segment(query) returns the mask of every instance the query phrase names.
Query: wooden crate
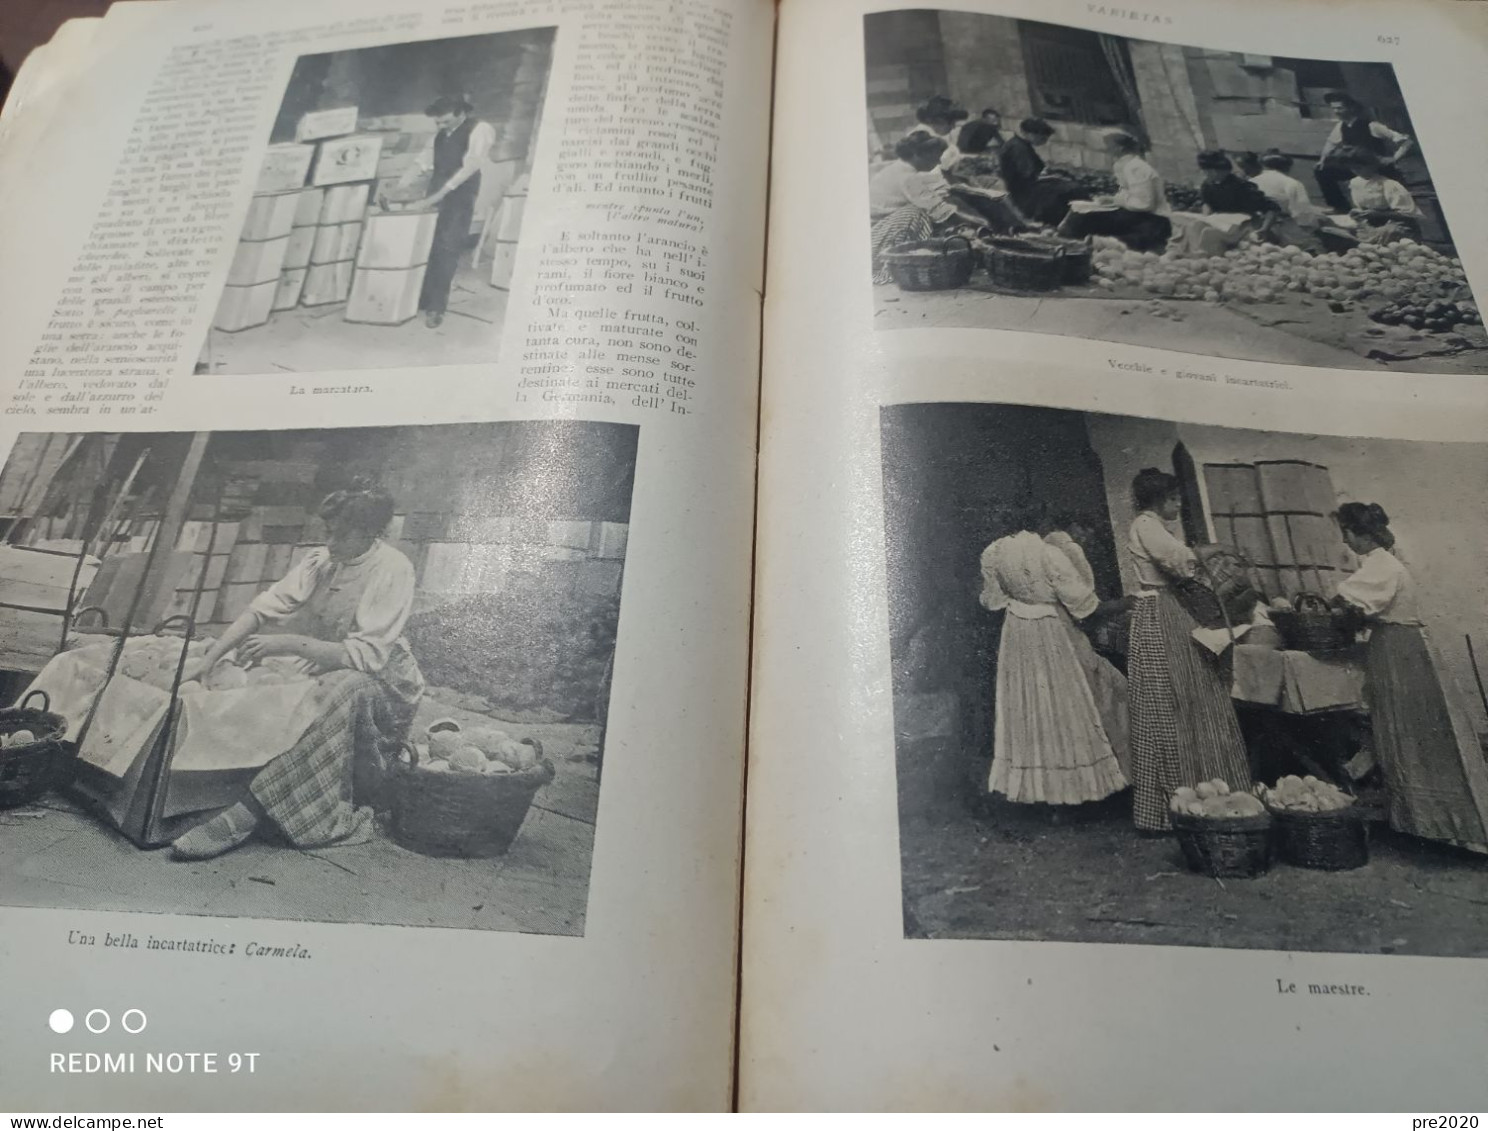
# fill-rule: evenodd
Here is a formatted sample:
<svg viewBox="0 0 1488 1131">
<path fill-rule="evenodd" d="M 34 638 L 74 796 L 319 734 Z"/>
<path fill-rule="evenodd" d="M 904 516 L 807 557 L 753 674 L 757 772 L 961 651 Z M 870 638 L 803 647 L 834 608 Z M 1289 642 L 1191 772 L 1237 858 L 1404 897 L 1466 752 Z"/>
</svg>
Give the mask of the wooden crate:
<svg viewBox="0 0 1488 1131">
<path fill-rule="evenodd" d="M 323 206 L 325 190 L 321 188 L 305 188 L 300 190 L 293 226 L 297 228 L 314 228 L 319 222 L 319 217 Z"/>
<path fill-rule="evenodd" d="M 279 281 L 277 276 L 269 281 L 251 286 L 225 286 L 213 322 L 214 328 L 228 332 L 235 332 L 265 324 L 269 318 Z"/>
<path fill-rule="evenodd" d="M 271 309 L 276 312 L 291 309 L 299 304 L 307 276 L 307 267 L 299 267 L 285 270 L 280 277 Z"/>
<path fill-rule="evenodd" d="M 308 269 L 301 299 L 302 304 L 307 306 L 322 305 L 346 301 L 351 289 L 354 265 L 352 260 L 335 263 L 311 265 Z"/>
<path fill-rule="evenodd" d="M 243 240 L 238 243 L 226 280 L 228 286 L 249 287 L 277 280 L 282 270 L 289 237 L 285 236 L 276 239 L 253 241 Z"/>
<path fill-rule="evenodd" d="M 299 203 L 299 191 L 280 193 L 254 194 L 239 239 L 247 241 L 259 241 L 272 240 L 289 235 Z"/>
<path fill-rule="evenodd" d="M 367 209 L 371 185 L 365 182 L 352 184 L 336 185 L 325 189 L 318 223 L 322 225 L 339 224 L 363 220 Z"/>
<path fill-rule="evenodd" d="M 303 115 L 297 124 L 295 138 L 297 142 L 308 142 L 337 137 L 354 133 L 357 127 L 358 107 L 350 106 L 309 112 Z"/>
<path fill-rule="evenodd" d="M 358 268 L 383 269 L 408 269 L 426 264 L 432 243 L 437 216 L 436 212 L 408 212 L 404 213 L 380 213 L 368 216 L 357 259 Z"/>
<path fill-rule="evenodd" d="M 316 153 L 316 147 L 311 145 L 288 143 L 269 146 L 266 151 L 255 188 L 256 193 L 274 193 L 291 191 L 303 187 Z"/>
<path fill-rule="evenodd" d="M 311 183 L 318 186 L 341 184 L 356 181 L 367 181 L 375 178 L 381 153 L 382 138 L 365 134 L 322 141 L 318 146 Z"/>
<path fill-rule="evenodd" d="M 398 325 L 414 317 L 418 312 L 420 295 L 427 267 L 421 265 L 401 270 L 357 269 L 350 294 L 345 317 L 346 321 L 386 325 Z"/>
<path fill-rule="evenodd" d="M 311 265 L 335 263 L 355 259 L 362 228 L 360 220 L 346 223 L 323 225 L 317 228 L 310 258 Z"/>
<path fill-rule="evenodd" d="M 303 268 L 309 265 L 314 244 L 319 229 L 314 226 L 293 228 L 289 236 L 283 266 L 286 271 Z"/>
</svg>

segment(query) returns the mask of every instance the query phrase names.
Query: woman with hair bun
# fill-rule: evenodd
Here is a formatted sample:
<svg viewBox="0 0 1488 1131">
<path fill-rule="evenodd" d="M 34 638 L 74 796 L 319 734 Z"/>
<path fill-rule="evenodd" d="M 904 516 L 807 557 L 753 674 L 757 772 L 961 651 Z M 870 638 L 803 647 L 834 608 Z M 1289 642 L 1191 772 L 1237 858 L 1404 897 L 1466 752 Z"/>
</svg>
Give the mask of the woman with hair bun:
<svg viewBox="0 0 1488 1131">
<path fill-rule="evenodd" d="M 1334 604 L 1363 616 L 1371 628 L 1365 666 L 1375 750 L 1383 772 L 1390 826 L 1398 831 L 1488 854 L 1488 769 L 1466 711 L 1444 685 L 1418 607 L 1414 578 L 1392 551 L 1395 541 L 1386 512 L 1376 503 L 1349 502 L 1340 506 L 1336 515 L 1346 544 L 1359 558 L 1359 568 L 1339 585 Z"/>
<path fill-rule="evenodd" d="M 1251 787 L 1251 770 L 1227 682 L 1190 635 L 1197 625 L 1172 588 L 1175 582 L 1195 577 L 1197 555 L 1166 525 L 1180 517 L 1179 479 L 1156 468 L 1146 468 L 1134 477 L 1131 494 L 1138 513 L 1130 528 L 1128 546 L 1141 587 L 1131 628 L 1127 672 L 1135 825 L 1148 833 L 1169 829 L 1169 801 L 1176 788 L 1219 778 L 1238 791 Z"/>
<path fill-rule="evenodd" d="M 240 801 L 174 841 L 176 858 L 206 860 L 244 844 L 266 820 L 294 846 L 304 848 L 364 840 L 370 833 L 372 814 L 363 795 L 377 782 L 381 746 L 406 734 L 424 687 L 423 676 L 402 634 L 413 605 L 416 572 L 406 556 L 383 539 L 395 511 L 391 495 L 365 480 L 327 495 L 318 511 L 327 531 L 327 544 L 312 550 L 280 580 L 258 595 L 200 660 L 188 666 L 184 679 L 202 679 L 231 652 L 249 666 L 270 657 L 289 657 L 301 671 L 316 678 L 316 718 L 292 748 L 260 769 Z"/>
</svg>

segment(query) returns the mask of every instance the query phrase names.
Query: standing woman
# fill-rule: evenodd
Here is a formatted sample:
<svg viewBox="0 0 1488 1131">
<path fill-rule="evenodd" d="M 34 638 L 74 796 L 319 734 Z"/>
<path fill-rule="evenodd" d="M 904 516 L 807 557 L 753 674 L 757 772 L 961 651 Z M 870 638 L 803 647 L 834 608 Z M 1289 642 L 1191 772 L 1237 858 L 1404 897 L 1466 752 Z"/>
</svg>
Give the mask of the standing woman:
<svg viewBox="0 0 1488 1131">
<path fill-rule="evenodd" d="M 1168 828 L 1168 802 L 1175 789 L 1219 777 L 1235 789 L 1249 789 L 1252 779 L 1247 755 L 1225 678 L 1190 635 L 1197 625 L 1171 588 L 1173 582 L 1195 576 L 1197 557 L 1167 526 L 1181 513 L 1178 478 L 1150 467 L 1135 476 L 1131 492 L 1138 513 L 1130 528 L 1128 546 L 1141 589 L 1131 629 L 1128 671 L 1135 825 L 1142 831 L 1160 831 Z"/>
<path fill-rule="evenodd" d="M 981 602 L 987 610 L 1005 612 L 997 665 L 994 754 L 988 789 L 1021 803 L 1076 804 L 1099 800 L 1127 786 L 1113 744 L 1123 736 L 1109 734 L 1071 637 L 1080 633 L 1074 623 L 1105 611 L 1092 586 L 1079 573 L 1065 553 L 1033 531 L 1031 521 L 1020 521 L 1018 532 L 993 542 L 981 555 L 983 583 Z"/>
<path fill-rule="evenodd" d="M 1488 854 L 1488 770 L 1467 713 L 1444 686 L 1420 615 L 1413 577 L 1391 551 L 1395 543 L 1386 512 L 1378 504 L 1353 502 L 1342 504 L 1336 514 L 1345 542 L 1360 559 L 1359 569 L 1340 584 L 1334 602 L 1365 617 L 1371 629 L 1365 667 L 1373 730 L 1385 785 L 1390 826 L 1398 831 Z"/>
<path fill-rule="evenodd" d="M 327 545 L 312 550 L 280 580 L 258 595 L 201 660 L 187 666 L 186 679 L 203 679 L 230 651 L 252 664 L 271 656 L 293 657 L 300 669 L 315 677 L 316 718 L 291 748 L 262 767 L 238 802 L 175 840 L 176 859 L 208 859 L 242 845 L 266 822 L 298 849 L 363 841 L 370 835 L 372 813 L 367 803 L 380 777 L 382 747 L 405 736 L 424 688 L 424 679 L 403 635 L 414 600 L 415 570 L 405 555 L 382 538 L 395 510 L 389 493 L 360 481 L 327 497 L 318 511 L 328 531 Z M 285 631 L 265 633 L 270 625 Z"/>
</svg>

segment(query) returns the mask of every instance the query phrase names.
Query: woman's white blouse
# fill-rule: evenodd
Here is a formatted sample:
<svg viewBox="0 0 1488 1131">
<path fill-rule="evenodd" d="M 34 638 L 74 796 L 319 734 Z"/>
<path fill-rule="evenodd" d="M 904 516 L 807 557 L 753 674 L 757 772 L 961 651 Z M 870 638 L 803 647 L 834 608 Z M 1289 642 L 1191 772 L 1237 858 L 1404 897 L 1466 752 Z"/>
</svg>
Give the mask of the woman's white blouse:
<svg viewBox="0 0 1488 1131">
<path fill-rule="evenodd" d="M 1112 171 L 1118 183 L 1118 190 L 1114 198 L 1116 205 L 1127 210 L 1147 212 L 1162 215 L 1170 214 L 1171 209 L 1166 197 L 1164 182 L 1155 169 L 1139 155 L 1127 154 L 1115 160 Z"/>
<path fill-rule="evenodd" d="M 265 622 L 278 623 L 303 610 L 314 613 L 327 632 L 341 639 L 350 668 L 373 675 L 383 671 L 396 650 L 407 651 L 402 635 L 413 605 L 416 582 L 413 566 L 403 553 L 380 539 L 364 555 L 343 563 L 333 562 L 325 546 L 314 549 L 277 582 L 250 602 L 249 610 Z"/>
<path fill-rule="evenodd" d="M 1197 562 L 1194 552 L 1174 534 L 1155 512 L 1143 511 L 1134 519 L 1129 531 L 1128 550 L 1132 557 L 1139 582 L 1146 588 L 1164 588 L 1172 579 L 1193 577 Z"/>
<path fill-rule="evenodd" d="M 1385 548 L 1375 548 L 1361 558 L 1359 568 L 1339 585 L 1337 592 L 1347 602 L 1367 615 L 1386 623 L 1420 625 L 1421 621 L 1414 580 L 1404 564 Z"/>
<path fill-rule="evenodd" d="M 1074 618 L 1082 619 L 1092 614 L 1100 603 L 1091 585 L 1085 581 L 1062 550 L 1047 543 L 1035 533 L 1025 531 L 996 541 L 984 549 L 981 559 L 983 582 L 981 604 L 990 611 L 1008 611 L 1027 620 L 1056 615 L 1056 605 L 1063 605 Z"/>
</svg>

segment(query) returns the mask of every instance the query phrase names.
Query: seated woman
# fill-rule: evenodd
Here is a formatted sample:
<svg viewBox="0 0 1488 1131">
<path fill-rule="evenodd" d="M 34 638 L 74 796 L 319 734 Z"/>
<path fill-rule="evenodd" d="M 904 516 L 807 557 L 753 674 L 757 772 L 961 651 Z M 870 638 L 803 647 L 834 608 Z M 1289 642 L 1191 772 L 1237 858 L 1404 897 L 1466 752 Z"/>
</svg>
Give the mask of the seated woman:
<svg viewBox="0 0 1488 1131">
<path fill-rule="evenodd" d="M 916 137 L 938 139 L 946 144 L 939 161 L 942 169 L 949 170 L 960 160 L 962 155 L 957 145 L 960 125 L 968 116 L 968 112 L 945 96 L 937 95 L 928 99 L 916 109 L 917 124 L 908 131 L 906 138 Z"/>
<path fill-rule="evenodd" d="M 1177 224 L 1179 245 L 1185 253 L 1204 256 L 1218 255 L 1236 246 L 1248 235 L 1254 233 L 1264 237 L 1270 225 L 1279 213 L 1277 205 L 1254 183 L 1237 175 L 1228 156 L 1221 150 L 1206 150 L 1197 155 L 1197 165 L 1205 177 L 1199 189 L 1203 216 L 1244 217 L 1239 223 L 1231 222 L 1223 226 L 1190 215 Z"/>
<path fill-rule="evenodd" d="M 1385 244 L 1407 238 L 1420 240 L 1420 213 L 1410 192 L 1403 184 L 1385 174 L 1383 164 L 1377 154 L 1363 147 L 1340 150 L 1335 156 L 1355 174 L 1347 187 L 1353 206 L 1350 215 L 1359 223 L 1358 236 L 1360 243 Z"/>
<path fill-rule="evenodd" d="M 1421 618 L 1415 579 L 1392 551 L 1396 542 L 1385 510 L 1376 503 L 1349 502 L 1340 506 L 1336 515 L 1346 544 L 1359 558 L 1359 568 L 1338 586 L 1334 603 L 1363 617 L 1371 628 L 1365 667 L 1372 730 L 1385 784 L 1389 825 L 1398 831 L 1488 854 L 1488 770 L 1469 716 L 1440 674 L 1436 655 Z"/>
<path fill-rule="evenodd" d="M 896 145 L 897 160 L 873 175 L 869 187 L 874 283 L 892 283 L 892 276 L 882 258 L 883 252 L 900 244 L 924 240 L 965 230 L 969 232 L 1019 221 L 1005 203 L 989 193 L 984 203 L 956 192 L 939 167 L 945 144 L 940 138 L 912 133 Z M 999 204 L 1007 211 L 1007 216 L 998 216 Z"/>
<path fill-rule="evenodd" d="M 272 760 L 255 775 L 243 799 L 177 839 L 172 848 L 177 859 L 199 860 L 214 857 L 244 844 L 266 820 L 293 846 L 307 848 L 365 840 L 371 832 L 370 794 L 380 780 L 382 748 L 405 736 L 424 688 L 423 676 L 402 634 L 413 604 L 416 576 L 409 560 L 381 537 L 394 516 L 394 501 L 385 491 L 359 482 L 326 498 L 318 511 L 328 530 L 327 545 L 311 551 L 280 580 L 258 596 L 201 659 L 187 666 L 186 679 L 202 679 L 231 651 L 252 664 L 272 655 L 294 657 L 306 673 L 315 676 L 318 716 L 292 748 Z M 273 634 L 263 632 L 270 624 L 291 630 Z"/>
<path fill-rule="evenodd" d="M 1114 156 L 1113 172 L 1118 184 L 1118 192 L 1107 201 L 1096 201 L 1110 206 L 1087 210 L 1078 205 L 1073 206 L 1059 227 L 1059 234 L 1073 239 L 1091 235 L 1103 235 L 1118 238 L 1134 251 L 1155 251 L 1165 246 L 1172 232 L 1169 207 L 1162 178 L 1144 158 L 1138 141 L 1125 132 L 1108 135 L 1107 146 Z"/>
<path fill-rule="evenodd" d="M 1121 768 L 1125 743 L 1125 720 L 1110 726 L 1100 711 L 1100 687 L 1092 685 L 1079 652 L 1091 647 L 1074 623 L 1122 606 L 1120 601 L 1103 604 L 1062 548 L 1049 544 L 1033 529 L 1039 522 L 1031 507 L 1008 523 L 1017 531 L 992 543 L 981 555 L 982 605 L 990 611 L 1005 613 L 997 662 L 994 755 L 988 789 L 1018 803 L 1077 804 L 1105 798 L 1128 785 Z"/>
<path fill-rule="evenodd" d="M 1066 178 L 1045 173 L 1046 164 L 1036 150 L 1047 144 L 1054 133 L 1053 127 L 1041 118 L 1025 118 L 1019 125 L 1016 135 L 1004 143 L 998 154 L 999 171 L 1014 204 L 1022 216 L 1035 223 L 1056 225 L 1063 220 L 1072 200 L 1088 198 L 1088 194 Z"/>
</svg>

